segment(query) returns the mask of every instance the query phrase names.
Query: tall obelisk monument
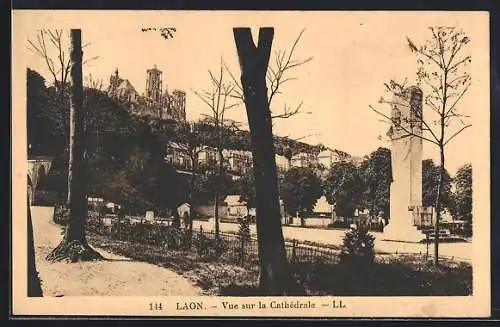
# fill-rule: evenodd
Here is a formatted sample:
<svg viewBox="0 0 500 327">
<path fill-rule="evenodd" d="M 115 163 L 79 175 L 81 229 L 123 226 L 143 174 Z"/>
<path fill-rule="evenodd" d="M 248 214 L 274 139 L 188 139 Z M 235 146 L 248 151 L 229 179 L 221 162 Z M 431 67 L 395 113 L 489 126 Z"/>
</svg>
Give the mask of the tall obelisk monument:
<svg viewBox="0 0 500 327">
<path fill-rule="evenodd" d="M 391 139 L 391 154 L 392 176 L 393 180 L 390 187 L 390 218 L 389 223 L 384 230 L 384 239 L 397 241 L 418 242 L 425 239 L 425 235 L 417 229 L 414 223 L 416 214 L 422 211 L 422 162 L 423 140 L 418 136 L 422 136 L 422 91 L 416 87 L 409 87 L 400 95 L 394 96 L 392 103 L 392 110 L 391 114 L 392 124 L 387 134 Z"/>
</svg>

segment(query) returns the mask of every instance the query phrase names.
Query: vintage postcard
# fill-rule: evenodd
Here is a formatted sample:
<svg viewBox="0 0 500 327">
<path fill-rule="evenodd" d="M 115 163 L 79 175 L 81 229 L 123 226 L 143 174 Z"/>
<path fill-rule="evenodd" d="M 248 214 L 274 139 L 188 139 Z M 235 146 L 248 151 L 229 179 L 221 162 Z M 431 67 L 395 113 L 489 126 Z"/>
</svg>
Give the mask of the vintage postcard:
<svg viewBox="0 0 500 327">
<path fill-rule="evenodd" d="M 12 154 L 12 293 L 13 315 L 142 316 L 171 317 L 488 317 L 490 313 L 490 243 L 489 16 L 487 12 L 119 11 L 75 11 L 13 10 L 12 55 Z"/>
</svg>

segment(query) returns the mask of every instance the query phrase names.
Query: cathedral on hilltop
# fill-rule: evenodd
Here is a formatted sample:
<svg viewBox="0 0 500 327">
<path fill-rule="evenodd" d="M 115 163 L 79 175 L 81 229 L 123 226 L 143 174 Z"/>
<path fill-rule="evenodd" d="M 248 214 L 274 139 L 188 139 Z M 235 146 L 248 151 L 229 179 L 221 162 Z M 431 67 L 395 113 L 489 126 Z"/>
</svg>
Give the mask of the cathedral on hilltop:
<svg viewBox="0 0 500 327">
<path fill-rule="evenodd" d="M 146 89 L 142 96 L 139 94 L 130 81 L 119 76 L 118 68 L 116 68 L 114 74 L 110 77 L 109 86 L 107 92 L 109 96 L 116 98 L 128 103 L 133 113 L 139 115 L 150 116 L 163 119 L 172 119 L 178 121 L 186 121 L 186 93 L 181 90 L 175 89 L 171 92 L 163 88 L 163 72 L 156 67 L 156 64 L 153 68 L 146 71 Z"/>
</svg>

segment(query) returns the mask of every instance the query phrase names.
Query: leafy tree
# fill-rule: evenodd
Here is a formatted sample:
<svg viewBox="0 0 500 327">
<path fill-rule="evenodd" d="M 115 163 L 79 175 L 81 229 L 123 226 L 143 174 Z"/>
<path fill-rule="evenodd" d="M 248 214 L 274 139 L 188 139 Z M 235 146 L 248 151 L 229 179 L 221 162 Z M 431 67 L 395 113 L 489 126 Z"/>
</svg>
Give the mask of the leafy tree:
<svg viewBox="0 0 500 327">
<path fill-rule="evenodd" d="M 223 176 L 224 164 L 224 160 L 223 151 L 227 143 L 228 120 L 226 115 L 228 110 L 239 104 L 233 101 L 231 95 L 235 87 L 234 83 L 225 81 L 224 72 L 225 72 L 222 60 L 221 61 L 219 74 L 215 74 L 209 69 L 209 73 L 212 89 L 200 92 L 194 92 L 207 106 L 210 110 L 210 114 L 206 115 L 206 121 L 213 126 L 213 137 L 217 154 L 217 162 L 218 160 L 216 179 Z M 215 241 L 219 242 L 219 199 L 221 191 L 218 186 L 223 182 L 221 180 L 215 183 L 213 189 L 214 193 L 215 233 Z"/>
<path fill-rule="evenodd" d="M 285 173 L 283 183 L 280 188 L 281 197 L 283 200 L 286 212 L 293 214 L 298 213 L 301 219 L 301 224 L 304 225 L 304 214 L 312 211 L 317 201 L 323 193 L 320 179 L 316 175 L 312 169 L 308 167 L 293 167 Z"/>
<path fill-rule="evenodd" d="M 438 192 L 439 181 L 441 172 L 439 166 L 434 164 L 433 159 L 427 159 L 422 162 L 422 202 L 423 206 L 433 206 Z M 445 209 L 451 207 L 451 179 L 447 171 L 445 169 L 443 176 L 441 191 L 439 192 L 441 205 L 441 213 L 445 211 Z"/>
<path fill-rule="evenodd" d="M 245 201 L 248 210 L 256 205 L 255 182 L 253 169 L 248 169 L 236 182 L 236 187 L 240 196 L 240 201 Z"/>
<path fill-rule="evenodd" d="M 452 213 L 455 218 L 467 221 L 467 222 L 472 223 L 472 164 L 466 164 L 458 169 L 453 181 L 455 185 L 454 200 L 454 206 L 452 210 Z"/>
<path fill-rule="evenodd" d="M 325 194 L 330 204 L 333 204 L 336 214 L 341 217 L 352 217 L 356 208 L 360 205 L 363 196 L 364 186 L 358 169 L 352 162 L 346 161 L 341 161 L 333 163 L 325 183 Z"/>
<path fill-rule="evenodd" d="M 48 91 L 45 84 L 45 79 L 37 72 L 28 68 L 27 71 L 27 123 L 28 155 L 55 155 L 54 150 L 58 144 L 64 142 L 63 137 L 57 134 L 54 118 L 50 116 L 49 98 Z"/>
<path fill-rule="evenodd" d="M 100 90 L 92 88 L 84 88 L 84 107 L 86 111 L 85 131 L 86 135 L 86 144 L 87 156 L 106 156 L 107 160 L 112 162 L 114 166 L 121 165 L 126 161 L 135 142 L 135 135 L 134 122 L 125 105 L 110 97 L 104 92 Z"/>
<path fill-rule="evenodd" d="M 363 203 L 370 211 L 370 215 L 378 215 L 381 211 L 387 222 L 390 215 L 390 187 L 392 180 L 391 151 L 386 148 L 379 147 L 376 151 L 372 152 L 361 164 L 360 168 L 360 172 L 365 188 L 363 195 Z"/>
</svg>

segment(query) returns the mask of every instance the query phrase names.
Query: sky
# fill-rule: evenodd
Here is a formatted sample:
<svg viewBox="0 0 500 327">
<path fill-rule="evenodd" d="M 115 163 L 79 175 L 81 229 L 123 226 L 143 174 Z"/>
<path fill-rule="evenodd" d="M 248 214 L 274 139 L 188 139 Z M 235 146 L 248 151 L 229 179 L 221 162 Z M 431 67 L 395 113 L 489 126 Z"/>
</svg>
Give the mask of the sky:
<svg viewBox="0 0 500 327">
<path fill-rule="evenodd" d="M 294 56 L 299 61 L 313 56 L 313 60 L 290 71 L 289 77 L 297 78 L 284 85 L 272 106 L 273 113 L 280 113 L 285 105 L 295 106 L 302 102 L 301 113 L 289 119 L 275 121 L 274 134 L 296 138 L 311 144 L 323 143 L 327 146 L 345 151 L 356 156 L 364 156 L 382 146 L 391 148 L 385 134 L 389 126 L 369 107 L 370 103 L 388 114 L 391 108 L 376 103 L 384 93 L 383 83 L 391 79 L 403 80 L 407 76 L 410 83 L 414 81 L 417 61 L 406 45 L 406 35 L 419 44 L 431 35 L 428 26 L 443 25 L 461 27 L 471 39 L 469 52 L 472 56 L 472 87 L 460 104 L 460 111 L 471 116 L 472 126 L 447 146 L 447 169 L 453 175 L 461 165 L 473 161 L 472 148 L 490 146 L 483 141 L 478 142 L 476 136 L 489 122 L 489 103 L 483 99 L 489 95 L 488 16 L 484 13 L 437 12 L 429 13 L 381 12 L 210 12 L 82 12 L 78 14 L 68 12 L 37 14 L 27 12 L 14 15 L 14 38 L 22 45 L 22 63 L 50 79 L 42 59 L 27 49 L 27 39 L 34 39 L 38 28 L 82 28 L 83 43 L 90 43 L 84 50 L 84 60 L 96 56 L 100 57 L 84 66 L 84 76 L 103 80 L 104 86 L 108 85 L 110 76 L 117 67 L 121 77 L 129 80 L 140 94 L 145 91 L 146 71 L 156 65 L 163 73 L 163 85 L 170 89 L 184 89 L 187 93 L 187 120 L 196 120 L 211 110 L 192 92 L 210 89 L 209 69 L 218 73 L 222 57 L 235 77 L 240 71 L 232 31 L 232 27 L 251 27 L 255 42 L 258 35 L 258 27 L 269 26 L 275 29 L 271 60 L 272 65 L 277 50 L 289 50 L 302 29 L 305 29 Z M 156 32 L 141 32 L 144 27 L 176 27 L 173 39 L 165 40 Z M 230 110 L 228 117 L 246 124 L 246 113 L 243 105 Z M 438 159 L 437 147 L 424 143 L 424 158 Z M 232 81 L 226 73 L 227 81 Z"/>
</svg>

